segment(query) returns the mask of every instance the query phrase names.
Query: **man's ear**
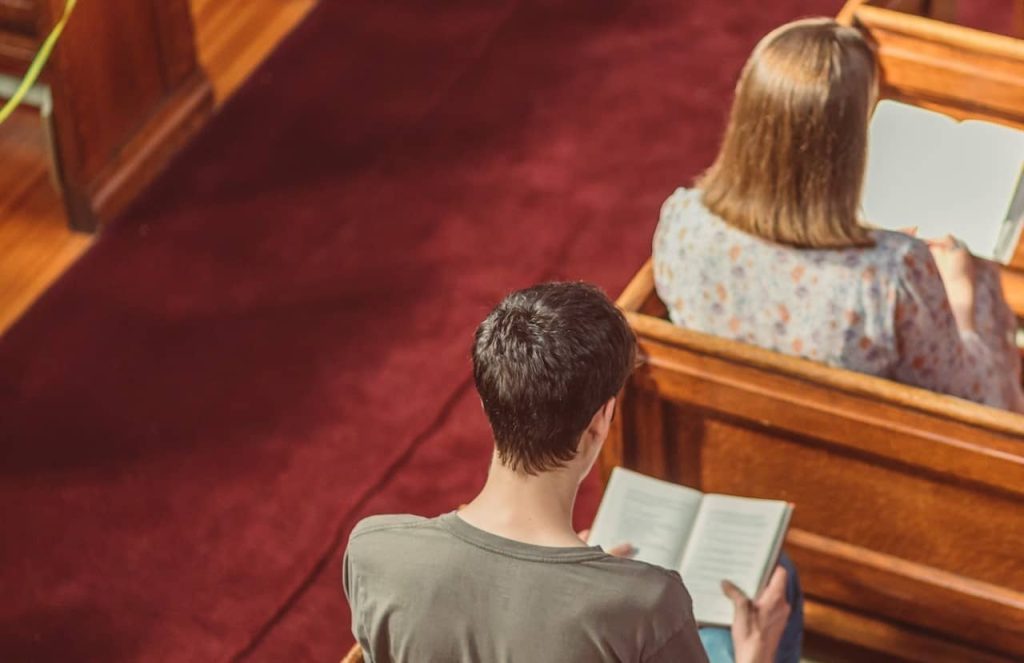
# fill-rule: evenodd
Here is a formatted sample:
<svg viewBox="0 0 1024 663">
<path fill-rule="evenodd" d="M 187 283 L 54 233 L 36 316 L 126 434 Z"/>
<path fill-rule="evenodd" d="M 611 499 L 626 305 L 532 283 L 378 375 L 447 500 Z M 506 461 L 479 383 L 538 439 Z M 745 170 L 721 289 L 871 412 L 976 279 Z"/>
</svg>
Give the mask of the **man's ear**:
<svg viewBox="0 0 1024 663">
<path fill-rule="evenodd" d="M 615 407 L 618 400 L 614 396 L 604 403 L 600 412 L 603 422 L 603 426 L 606 432 L 610 425 L 614 415 Z"/>
<path fill-rule="evenodd" d="M 616 402 L 616 398 L 612 397 L 601 406 L 594 414 L 588 426 L 581 437 L 579 450 L 582 450 L 584 444 L 589 445 L 596 443 L 599 447 L 603 443 L 608 434 L 613 416 Z"/>
<path fill-rule="evenodd" d="M 594 437 L 603 440 L 607 436 L 614 413 L 616 402 L 616 397 L 612 397 L 601 406 L 592 419 L 588 430 Z"/>
</svg>

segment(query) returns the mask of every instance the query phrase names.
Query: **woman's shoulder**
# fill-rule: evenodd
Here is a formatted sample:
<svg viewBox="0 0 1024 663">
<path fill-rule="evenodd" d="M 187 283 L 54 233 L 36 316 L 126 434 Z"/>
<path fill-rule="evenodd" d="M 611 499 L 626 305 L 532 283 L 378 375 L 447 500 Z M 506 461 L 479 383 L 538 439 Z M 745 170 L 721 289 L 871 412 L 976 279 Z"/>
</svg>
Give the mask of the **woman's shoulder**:
<svg viewBox="0 0 1024 663">
<path fill-rule="evenodd" d="M 729 227 L 718 217 L 705 207 L 703 200 L 703 193 L 700 189 L 694 188 L 678 187 L 667 197 L 662 205 L 660 213 L 660 226 L 663 230 L 674 229 L 694 233 L 700 236 L 728 231 Z"/>
<path fill-rule="evenodd" d="M 690 209 L 702 209 L 703 205 L 700 199 L 700 195 L 698 190 L 684 187 L 677 187 L 673 192 L 663 203 L 661 212 L 663 217 L 673 212 Z"/>
<path fill-rule="evenodd" d="M 926 242 L 916 237 L 900 232 L 881 229 L 872 229 L 872 236 L 876 245 L 870 250 L 882 257 L 887 259 L 896 267 L 902 267 L 909 262 L 912 264 L 916 261 L 928 260 L 930 256 L 930 251 Z"/>
<path fill-rule="evenodd" d="M 874 228 L 871 232 L 877 246 L 890 251 L 905 252 L 918 245 L 922 246 L 926 248 L 928 246 L 922 240 L 903 232 L 895 231 L 879 228 Z"/>
<path fill-rule="evenodd" d="M 675 253 L 683 237 L 688 234 L 691 242 L 695 240 L 707 226 L 707 214 L 696 190 L 678 187 L 662 204 L 653 247 L 656 257 L 666 253 Z"/>
</svg>

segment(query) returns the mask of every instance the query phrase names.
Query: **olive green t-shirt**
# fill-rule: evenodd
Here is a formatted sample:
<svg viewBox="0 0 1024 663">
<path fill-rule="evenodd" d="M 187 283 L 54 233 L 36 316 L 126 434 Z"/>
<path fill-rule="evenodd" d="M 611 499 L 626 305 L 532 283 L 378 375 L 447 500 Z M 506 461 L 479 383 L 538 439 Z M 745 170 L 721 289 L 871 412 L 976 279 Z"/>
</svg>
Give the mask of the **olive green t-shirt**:
<svg viewBox="0 0 1024 663">
<path fill-rule="evenodd" d="M 598 547 L 565 548 L 536 546 L 499 537 L 469 525 L 454 512 L 432 519 L 406 515 L 370 517 L 360 522 L 351 534 L 344 562 L 344 589 L 351 608 L 353 633 L 372 663 L 442 661 L 531 662 L 541 661 L 579 662 L 605 661 L 694 663 L 707 661 L 693 617 L 691 599 L 677 574 L 642 562 L 609 556 Z"/>
</svg>

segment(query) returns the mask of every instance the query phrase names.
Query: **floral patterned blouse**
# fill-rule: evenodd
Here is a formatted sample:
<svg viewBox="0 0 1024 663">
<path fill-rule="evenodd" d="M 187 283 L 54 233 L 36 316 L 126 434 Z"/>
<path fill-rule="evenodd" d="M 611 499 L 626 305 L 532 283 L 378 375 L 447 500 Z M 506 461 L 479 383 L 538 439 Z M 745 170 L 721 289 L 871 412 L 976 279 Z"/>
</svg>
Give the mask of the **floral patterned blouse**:
<svg viewBox="0 0 1024 663">
<path fill-rule="evenodd" d="M 875 247 L 834 250 L 801 249 L 773 243 L 730 226 L 703 206 L 699 190 L 678 189 L 664 204 L 652 247 L 656 288 L 674 323 L 691 329 L 973 400 L 1004 409 L 1018 407 L 1020 359 L 1012 342 L 1014 318 L 1005 303 L 996 271 L 979 264 L 976 297 L 976 333 L 958 330 L 940 276 L 926 243 L 902 233 L 874 230 Z"/>
</svg>

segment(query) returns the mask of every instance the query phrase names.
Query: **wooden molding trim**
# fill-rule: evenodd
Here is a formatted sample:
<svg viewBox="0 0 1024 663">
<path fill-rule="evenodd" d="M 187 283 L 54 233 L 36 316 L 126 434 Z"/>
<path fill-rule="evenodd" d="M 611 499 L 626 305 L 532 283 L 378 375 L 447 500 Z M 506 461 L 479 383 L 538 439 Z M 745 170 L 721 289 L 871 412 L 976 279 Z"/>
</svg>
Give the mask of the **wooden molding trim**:
<svg viewBox="0 0 1024 663">
<path fill-rule="evenodd" d="M 822 441 L 850 451 L 921 468 L 960 482 L 969 481 L 1012 495 L 1024 495 L 1024 447 L 1016 440 L 1003 440 L 1000 448 L 994 448 L 997 441 L 987 438 L 976 444 L 971 442 L 979 433 L 954 420 L 941 423 L 913 418 L 906 412 L 902 418 L 866 399 L 858 405 L 844 402 L 841 406 L 829 407 L 828 389 L 808 383 L 806 393 L 802 393 L 784 380 L 774 381 L 753 371 L 734 371 L 732 367 L 717 362 L 698 362 L 694 356 L 680 362 L 665 358 L 660 350 L 650 364 L 638 370 L 635 380 L 637 386 L 680 405 L 698 407 L 734 419 L 738 417 L 753 426 Z M 862 434 L 852 438 L 841 429 L 840 425 L 858 427 Z M 745 404 L 741 415 L 734 409 L 737 401 Z M 899 449 L 893 449 L 893 437 L 900 435 Z M 1000 473 L 992 473 L 992 463 L 999 463 Z M 703 363 L 699 370 L 691 365 Z"/>
<path fill-rule="evenodd" d="M 627 285 L 616 301 L 617 306 L 625 312 L 630 313 L 640 312 L 655 290 L 653 271 L 653 258 L 648 258 Z"/>
<path fill-rule="evenodd" d="M 972 663 L 1013 663 L 1013 659 L 980 651 L 975 648 L 953 643 L 909 627 L 905 628 L 889 622 L 875 619 L 858 612 L 835 606 L 808 596 L 804 605 L 805 624 L 808 631 L 821 634 L 833 640 L 852 644 L 917 663 L 960 663 L 968 661 Z"/>
<path fill-rule="evenodd" d="M 744 364 L 773 373 L 792 377 L 878 400 L 885 400 L 904 407 L 954 421 L 967 423 L 1024 439 L 1024 416 L 976 404 L 965 400 L 869 375 L 832 367 L 818 362 L 784 355 L 754 346 L 697 332 L 676 326 L 668 320 L 640 312 L 644 310 L 663 308 L 655 293 L 652 262 L 647 260 L 616 301 L 637 335 L 649 342 L 658 342 L 674 348 L 681 348 L 724 359 L 737 364 Z"/>
<path fill-rule="evenodd" d="M 867 2 L 867 0 L 848 0 L 840 10 L 836 18 L 837 22 L 843 25 L 849 26 L 853 24 L 854 15 L 857 10 Z"/>
<path fill-rule="evenodd" d="M 22 75 L 35 55 L 39 45 L 37 38 L 8 32 L 0 34 L 0 72 L 18 76 Z"/>
<path fill-rule="evenodd" d="M 832 367 L 807 360 L 777 354 L 770 351 L 676 327 L 671 322 L 633 313 L 626 313 L 627 321 L 642 338 L 641 349 L 652 366 L 665 369 L 674 368 L 669 357 L 672 350 L 690 350 L 705 356 L 721 359 L 733 365 L 750 367 L 769 373 L 798 379 L 810 385 L 818 385 L 838 390 L 876 402 L 881 401 L 953 422 L 979 427 L 1024 441 L 1024 419 L 1021 415 L 983 406 L 953 397 L 867 375 Z"/>
<path fill-rule="evenodd" d="M 869 2 L 862 2 L 853 11 L 854 23 L 862 25 L 870 30 L 879 29 L 895 33 L 912 36 L 923 41 L 940 44 L 959 50 L 982 53 L 988 56 L 1014 61 L 1024 60 L 1024 42 L 1009 36 L 990 33 L 964 26 L 945 22 L 931 18 L 874 6 Z"/>
<path fill-rule="evenodd" d="M 95 229 L 97 221 L 108 221 L 124 210 L 129 202 L 151 182 L 190 138 L 200 130 L 212 112 L 214 102 L 213 89 L 208 79 L 200 70 L 196 70 L 168 99 L 143 127 L 138 130 L 113 162 L 98 174 L 91 186 L 93 204 L 97 212 L 97 219 L 84 219 L 88 229 Z M 73 219 L 77 227 L 83 219 Z"/>
<path fill-rule="evenodd" d="M 724 358 L 733 363 L 744 364 L 774 373 L 798 378 L 807 382 L 829 386 L 853 394 L 868 396 L 875 400 L 881 399 L 947 419 L 968 423 L 1024 439 L 1024 416 L 976 404 L 965 400 L 869 375 L 832 367 L 818 362 L 784 355 L 754 346 L 693 331 L 675 325 L 668 320 L 637 312 L 652 307 L 651 301 L 656 299 L 651 261 L 647 261 L 616 301 L 638 337 L 670 346 L 696 351 L 701 354 Z"/>
<path fill-rule="evenodd" d="M 1024 41 L 1003 35 L 990 34 L 982 31 L 903 11 L 896 11 L 877 5 L 885 3 L 860 3 L 853 12 L 851 23 L 864 31 L 876 44 L 882 75 L 881 92 L 883 96 L 944 113 L 959 120 L 978 119 L 1024 129 Z M 924 9 L 941 13 L 946 10 L 929 4 Z"/>
<path fill-rule="evenodd" d="M 948 633 L 962 629 L 972 644 L 948 642 L 951 647 L 968 648 L 973 653 L 977 643 L 988 641 L 1008 643 L 1017 651 L 1024 649 L 1024 594 L 1018 592 L 824 537 L 798 529 L 792 529 L 787 537 L 787 548 L 797 564 L 810 598 L 820 598 L 823 594 L 831 604 L 841 606 L 846 596 L 861 609 L 868 608 L 870 613 L 889 617 L 891 623 L 899 623 L 907 612 L 922 604 L 932 606 L 928 613 L 914 612 L 914 618 L 921 621 L 921 627 L 908 626 L 903 630 L 920 632 L 925 629 Z M 997 652 L 991 652 L 996 660 L 1010 660 Z M 841 578 L 832 571 L 836 568 L 845 569 Z M 977 619 L 978 614 L 985 614 L 984 621 Z M 983 660 L 972 656 L 963 660 Z"/>
</svg>

